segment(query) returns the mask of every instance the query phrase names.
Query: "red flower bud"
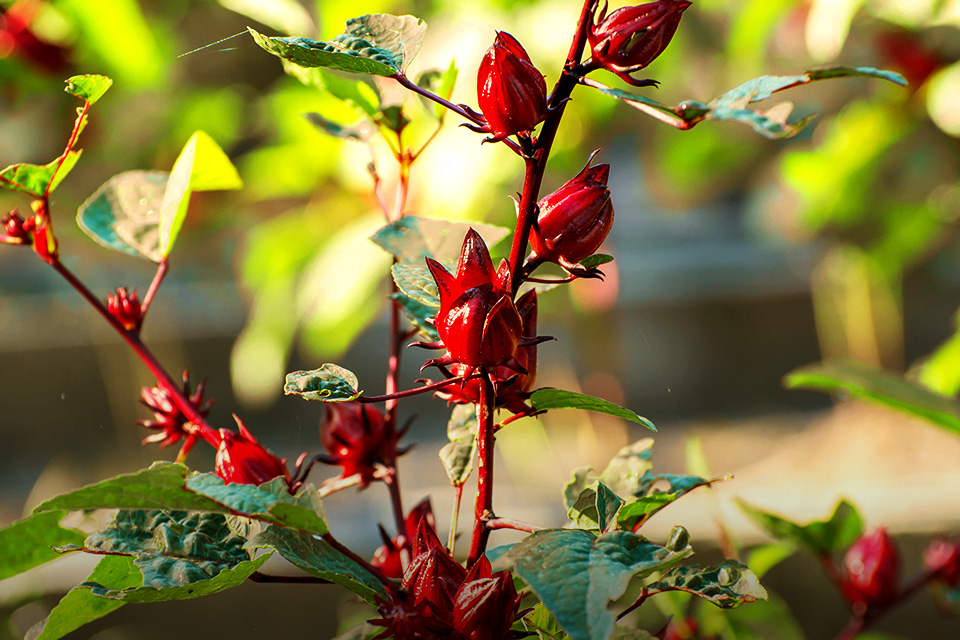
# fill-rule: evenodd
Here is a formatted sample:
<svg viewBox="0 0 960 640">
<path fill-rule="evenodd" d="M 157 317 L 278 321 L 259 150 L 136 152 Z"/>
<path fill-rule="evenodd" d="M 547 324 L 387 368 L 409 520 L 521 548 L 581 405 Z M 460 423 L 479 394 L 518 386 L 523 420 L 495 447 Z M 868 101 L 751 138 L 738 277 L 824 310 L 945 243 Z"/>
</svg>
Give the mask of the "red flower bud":
<svg viewBox="0 0 960 640">
<path fill-rule="evenodd" d="M 69 68 L 69 49 L 40 40 L 30 28 L 38 7 L 38 2 L 22 1 L 16 3 L 0 15 L 0 60 L 12 54 L 18 54 L 38 67 L 53 74 L 61 74 Z"/>
<path fill-rule="evenodd" d="M 406 538 L 402 533 L 393 539 L 389 539 L 381 527 L 381 534 L 385 543 L 375 551 L 371 564 L 379 568 L 387 577 L 400 579 L 403 575 L 401 552 L 402 547 L 406 544 Z M 411 510 L 405 521 L 405 529 L 413 536 L 418 530 L 421 520 L 425 521 L 425 525 L 435 531 L 436 524 L 429 497 L 422 500 Z"/>
<path fill-rule="evenodd" d="M 31 229 L 33 220 L 27 221 L 21 217 L 15 208 L 5 216 L 2 221 L 5 238 L 0 238 L 0 241 L 11 244 L 24 244 L 28 245 L 32 243 L 32 236 Z"/>
<path fill-rule="evenodd" d="M 453 627 L 465 640 L 502 640 L 510 636 L 510 628 L 517 615 L 521 598 L 517 593 L 509 571 L 501 571 L 491 575 L 490 563 L 483 555 L 473 567 L 456 595 L 453 608 Z"/>
<path fill-rule="evenodd" d="M 414 605 L 424 605 L 437 617 L 448 622 L 453 608 L 453 602 L 458 590 L 468 575 L 466 570 L 452 558 L 440 541 L 434 529 L 423 519 L 419 525 L 413 547 L 413 559 L 404 574 L 401 584 L 401 588 L 410 592 Z"/>
<path fill-rule="evenodd" d="M 841 582 L 842 590 L 846 598 L 855 608 L 864 609 L 872 605 L 888 602 L 897 594 L 900 572 L 900 560 L 897 548 L 885 529 L 881 528 L 869 535 L 862 536 L 847 552 L 843 561 L 844 574 Z"/>
<path fill-rule="evenodd" d="M 512 298 L 510 268 L 504 259 L 496 273 L 493 269 L 488 250 L 481 237 L 472 228 L 465 237 L 455 277 L 436 261 L 427 257 L 427 264 L 437 284 L 440 298 L 440 307 L 435 320 L 436 328 L 448 356 L 428 364 L 450 364 L 457 362 L 471 369 L 481 366 L 494 366 L 504 364 L 513 358 L 519 345 L 523 328 L 522 321 Z"/>
<path fill-rule="evenodd" d="M 487 124 L 485 131 L 493 134 L 493 140 L 500 140 L 510 135 L 532 130 L 544 117 L 547 109 L 546 94 L 546 84 L 543 76 L 532 63 L 527 53 L 515 38 L 505 32 L 498 32 L 495 42 L 486 53 L 479 67 L 477 83 L 478 103 Z"/>
<path fill-rule="evenodd" d="M 289 486 L 292 481 L 284 460 L 282 460 L 262 446 L 252 435 L 238 417 L 234 416 L 239 428 L 239 434 L 226 429 L 219 429 L 220 441 L 215 460 L 215 473 L 227 484 L 233 483 L 259 485 L 278 477 L 283 477 Z"/>
<path fill-rule="evenodd" d="M 359 473 L 362 478 L 362 486 L 367 486 L 374 477 L 376 466 L 389 460 L 391 452 L 390 448 L 393 444 L 387 436 L 385 416 L 375 406 L 355 402 L 327 403 L 325 420 L 321 426 L 320 435 L 323 445 L 331 455 L 330 463 L 339 465 L 343 468 L 342 477 L 348 477 Z"/>
<path fill-rule="evenodd" d="M 951 543 L 941 540 L 933 540 L 925 552 L 923 558 L 923 564 L 926 570 L 935 574 L 936 578 L 953 587 L 957 586 L 960 579 L 960 541 Z"/>
<path fill-rule="evenodd" d="M 159 386 L 141 388 L 141 402 L 154 412 L 154 420 L 137 420 L 138 424 L 158 432 L 143 439 L 142 444 L 160 443 L 161 448 L 165 448 L 183 439 L 183 443 L 177 459 L 184 459 L 195 443 L 197 436 L 192 429 L 192 425 L 165 389 Z M 183 376 L 183 394 L 202 417 L 207 417 L 214 400 L 204 400 L 204 381 L 198 384 L 195 392 L 191 396 L 191 391 L 188 373 L 184 371 Z"/>
<path fill-rule="evenodd" d="M 576 263 L 596 252 L 609 233 L 613 223 L 614 211 L 607 182 L 610 168 L 608 164 L 590 166 L 589 162 L 580 172 L 557 190 L 539 201 L 539 215 L 530 235 L 531 259 L 557 263 L 573 273 L 586 271 Z"/>
<path fill-rule="evenodd" d="M 136 289 L 131 294 L 125 287 L 121 287 L 116 290 L 116 295 L 109 295 L 107 308 L 110 314 L 119 321 L 124 328 L 129 331 L 139 331 L 143 320 L 141 304 L 137 296 Z"/>
<path fill-rule="evenodd" d="M 646 67 L 662 53 L 672 38 L 678 26 L 683 12 L 692 3 L 684 0 L 660 0 L 635 6 L 622 7 L 606 16 L 607 4 L 602 8 L 596 17 L 591 15 L 587 33 L 593 60 L 633 86 L 646 86 L 655 85 L 656 81 L 632 79 L 629 74 Z"/>
</svg>

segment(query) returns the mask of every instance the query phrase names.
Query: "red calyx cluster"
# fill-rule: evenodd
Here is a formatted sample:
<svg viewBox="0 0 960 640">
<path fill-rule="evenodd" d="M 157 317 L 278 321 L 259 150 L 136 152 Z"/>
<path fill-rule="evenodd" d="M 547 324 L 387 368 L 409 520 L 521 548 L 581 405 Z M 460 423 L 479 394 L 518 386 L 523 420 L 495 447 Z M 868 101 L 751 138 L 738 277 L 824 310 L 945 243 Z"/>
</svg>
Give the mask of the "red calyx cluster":
<svg viewBox="0 0 960 640">
<path fill-rule="evenodd" d="M 521 596 L 517 594 L 509 571 L 492 572 L 489 561 L 483 557 L 468 571 L 453 559 L 439 540 L 434 530 L 425 520 L 421 520 L 413 547 L 413 559 L 404 573 L 399 597 L 389 602 L 381 602 L 379 610 L 382 618 L 370 622 L 387 628 L 380 637 L 393 637 L 399 640 L 425 640 L 437 638 L 451 638 L 457 640 L 502 640 L 515 637 L 509 629 L 518 615 Z"/>
<path fill-rule="evenodd" d="M 843 561 L 843 574 L 841 578 L 841 588 L 845 597 L 855 610 L 865 611 L 867 607 L 889 603 L 896 597 L 900 578 L 900 556 L 895 544 L 884 529 L 880 528 L 871 534 L 863 536 L 854 543 L 847 552 Z"/>
<path fill-rule="evenodd" d="M 608 181 L 610 167 L 607 163 L 591 167 L 589 160 L 587 165 L 574 177 L 554 192 L 538 202 L 539 214 L 530 234 L 531 254 L 527 263 L 552 262 L 558 264 L 572 274 L 583 277 L 598 276 L 598 271 L 585 268 L 577 263 L 597 251 L 611 230 L 614 216 Z"/>
<path fill-rule="evenodd" d="M 659 0 L 655 2 L 619 8 L 608 15 L 606 2 L 596 17 L 591 14 L 587 33 L 593 61 L 633 86 L 655 86 L 659 83 L 654 80 L 636 80 L 629 75 L 647 66 L 661 54 L 670 42 L 679 24 L 682 14 L 692 3 L 684 0 Z"/>
<path fill-rule="evenodd" d="M 504 365 L 516 367 L 514 357 L 520 344 L 523 331 L 523 322 L 512 298 L 510 267 L 506 260 L 502 261 L 498 270 L 494 271 L 487 247 L 478 233 L 471 228 L 464 240 L 455 276 L 451 274 L 440 263 L 430 258 L 425 259 L 438 287 L 440 299 L 440 307 L 434 322 L 442 342 L 434 344 L 419 344 L 428 348 L 445 348 L 448 352 L 441 358 L 427 362 L 424 366 L 460 364 L 465 375 L 469 375 L 478 368 Z"/>
<path fill-rule="evenodd" d="M 328 403 L 326 407 L 326 416 L 320 430 L 321 441 L 330 454 L 329 458 L 320 458 L 323 462 L 342 466 L 341 477 L 349 477 L 360 473 L 362 487 L 367 486 L 373 478 L 377 467 L 388 463 L 393 453 L 392 448 L 395 443 L 388 436 L 386 419 L 383 413 L 373 405 L 354 402 Z"/>
<path fill-rule="evenodd" d="M 135 290 L 129 293 L 125 287 L 121 287 L 116 290 L 116 294 L 109 295 L 107 307 L 110 314 L 128 331 L 139 332 L 143 319 L 141 303 Z"/>
<path fill-rule="evenodd" d="M 28 245 L 32 244 L 33 238 L 34 222 L 33 217 L 25 220 L 15 208 L 5 216 L 2 221 L 4 235 L 0 237 L 0 241 L 9 244 L 13 244 Z"/>
<path fill-rule="evenodd" d="M 299 484 L 294 482 L 285 464 L 286 460 L 279 458 L 260 444 L 253 436 L 238 417 L 233 415 L 239 429 L 239 433 L 220 428 L 215 464 L 215 473 L 227 484 L 233 483 L 259 485 L 282 476 L 292 494 Z"/>
<path fill-rule="evenodd" d="M 159 443 L 162 449 L 175 444 L 183 438 L 184 442 L 177 458 L 184 459 L 196 442 L 198 436 L 190 422 L 175 403 L 168 392 L 158 385 L 153 387 L 142 387 L 140 402 L 154 412 L 154 420 L 139 420 L 135 423 L 158 432 L 143 439 L 142 444 Z M 188 371 L 183 373 L 183 394 L 202 417 L 207 417 L 215 400 L 204 400 L 204 381 L 198 384 L 195 392 L 191 393 Z"/>
<path fill-rule="evenodd" d="M 486 53 L 480 64 L 477 81 L 478 104 L 487 123 L 486 127 L 476 130 L 493 134 L 491 141 L 499 141 L 510 135 L 529 132 L 544 118 L 547 110 L 546 87 L 544 77 L 534 66 L 525 50 L 515 38 L 506 32 L 498 32 L 494 43 Z"/>
<path fill-rule="evenodd" d="M 404 574 L 401 550 L 407 543 L 407 537 L 402 533 L 391 540 L 382 527 L 379 528 L 384 544 L 375 551 L 371 564 L 381 570 L 386 577 L 400 580 Z M 417 533 L 422 519 L 426 526 L 435 531 L 436 523 L 429 497 L 422 499 L 410 512 L 405 519 L 405 531 Z"/>
</svg>

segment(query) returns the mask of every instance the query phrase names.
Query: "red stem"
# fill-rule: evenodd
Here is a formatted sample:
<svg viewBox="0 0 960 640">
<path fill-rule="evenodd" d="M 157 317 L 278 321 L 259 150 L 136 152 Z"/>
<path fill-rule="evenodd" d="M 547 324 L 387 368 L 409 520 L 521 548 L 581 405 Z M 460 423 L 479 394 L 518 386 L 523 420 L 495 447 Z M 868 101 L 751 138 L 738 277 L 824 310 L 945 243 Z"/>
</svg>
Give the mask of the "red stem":
<svg viewBox="0 0 960 640">
<path fill-rule="evenodd" d="M 363 403 L 375 403 L 419 395 L 425 393 L 446 387 L 464 380 L 461 375 L 438 382 L 427 384 L 417 388 L 400 391 L 390 394 L 379 396 L 359 396 L 355 401 Z M 467 379 L 474 379 L 474 375 Z"/>
<path fill-rule="evenodd" d="M 159 264 L 153 279 L 145 295 L 141 304 L 141 318 L 145 319 L 151 304 L 168 270 L 169 265 L 168 261 L 165 257 Z"/>
<path fill-rule="evenodd" d="M 491 530 L 500 529 L 509 529 L 532 533 L 542 530 L 544 528 L 517 520 L 505 518 L 494 518 L 487 521 L 486 528 Z"/>
<path fill-rule="evenodd" d="M 68 156 L 70 151 L 72 151 L 80 132 L 83 120 L 90 106 L 90 102 L 85 99 L 84 104 L 76 121 L 69 140 L 65 149 L 59 160 L 51 176 L 50 180 L 41 198 L 46 201 L 48 198 L 57 173 Z"/>
<path fill-rule="evenodd" d="M 476 412 L 478 427 L 478 470 L 477 496 L 475 504 L 474 527 L 467 564 L 468 568 L 473 566 L 484 553 L 490 530 L 487 525 L 493 514 L 493 490 L 494 434 L 493 406 L 495 396 L 489 376 L 484 374 L 481 379 L 479 400 L 476 405 Z"/>
</svg>

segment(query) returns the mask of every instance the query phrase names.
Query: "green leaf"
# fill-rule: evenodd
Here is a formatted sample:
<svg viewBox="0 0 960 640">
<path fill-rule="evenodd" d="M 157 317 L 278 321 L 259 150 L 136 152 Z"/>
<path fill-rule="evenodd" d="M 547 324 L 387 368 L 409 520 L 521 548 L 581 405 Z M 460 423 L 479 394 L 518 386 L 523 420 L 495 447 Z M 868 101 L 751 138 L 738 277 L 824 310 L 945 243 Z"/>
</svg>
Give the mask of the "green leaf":
<svg viewBox="0 0 960 640">
<path fill-rule="evenodd" d="M 298 371 L 287 374 L 283 391 L 287 395 L 299 395 L 306 400 L 317 400 L 327 402 L 335 402 L 352 401 L 361 395 L 362 391 L 358 389 L 359 383 L 355 374 L 335 364 L 326 363 L 317 369 L 308 371 Z"/>
<path fill-rule="evenodd" d="M 437 308 L 425 305 L 402 293 L 397 292 L 390 296 L 397 304 L 426 340 L 430 342 L 440 342 L 439 335 L 436 330 L 433 320 L 436 314 Z"/>
<path fill-rule="evenodd" d="M 451 60 L 450 64 L 444 72 L 438 69 L 426 71 L 417 78 L 417 85 L 430 91 L 441 98 L 447 100 L 451 98 L 458 76 L 458 71 L 455 61 Z M 420 96 L 421 100 L 430 113 L 442 123 L 448 111 L 446 107 Z"/>
<path fill-rule="evenodd" d="M 626 419 L 644 426 L 653 431 L 658 430 L 649 420 L 630 410 L 605 400 L 588 395 L 574 392 L 550 388 L 543 388 L 534 391 L 531 396 L 530 403 L 536 411 L 542 411 L 554 409 L 572 408 L 592 411 Z"/>
<path fill-rule="evenodd" d="M 635 531 L 648 521 L 652 516 L 696 488 L 709 485 L 717 480 L 707 480 L 697 476 L 676 476 L 666 474 L 655 477 L 648 494 L 624 504 L 617 514 L 617 528 L 630 531 Z M 653 483 L 665 479 L 669 484 L 669 489 L 662 491 L 652 488 Z"/>
<path fill-rule="evenodd" d="M 293 496 L 288 493 L 283 480 L 279 478 L 259 486 L 236 484 L 224 485 L 222 480 L 211 474 L 200 474 L 188 478 L 188 469 L 182 464 L 160 462 L 133 474 L 119 476 L 49 499 L 35 508 L 34 513 L 56 510 L 91 510 L 104 508 L 135 509 L 165 509 L 239 515 L 262 521 L 300 529 L 321 535 L 328 531 L 318 492 L 315 488 L 310 487 Z"/>
<path fill-rule="evenodd" d="M 308 121 L 320 130 L 331 136 L 343 139 L 361 141 L 365 141 L 369 138 L 372 131 L 369 127 L 364 127 L 360 124 L 353 126 L 347 126 L 341 125 L 326 119 L 318 113 L 311 112 L 304 114 Z"/>
<path fill-rule="evenodd" d="M 236 169 L 221 148 L 209 135 L 202 131 L 196 131 L 187 142 L 174 164 L 169 176 L 160 209 L 159 234 L 159 248 L 164 259 L 168 256 L 179 233 L 187 212 L 190 196 L 193 191 L 234 190 L 242 187 L 242 182 Z"/>
<path fill-rule="evenodd" d="M 77 222 L 83 231 L 102 246 L 131 255 L 159 262 L 164 258 L 160 248 L 160 234 L 159 225 L 161 208 L 169 174 L 161 171 L 129 171 L 114 176 L 98 188 L 78 209 Z"/>
<path fill-rule="evenodd" d="M 258 45 L 270 53 L 304 67 L 327 67 L 349 72 L 379 75 L 388 77 L 403 73 L 420 48 L 426 28 L 424 21 L 412 16 L 396 16 L 385 14 L 373 14 L 347 20 L 345 31 L 328 42 L 298 37 L 271 37 L 263 35 L 248 27 L 249 31 Z"/>
<path fill-rule="evenodd" d="M 742 604 L 767 599 L 767 592 L 760 584 L 756 576 L 745 564 L 727 558 L 722 564 L 705 568 L 695 565 L 676 567 L 666 572 L 660 579 L 646 587 L 649 592 L 656 592 L 678 590 L 693 594 L 723 608 L 730 608 Z"/>
<path fill-rule="evenodd" d="M 68 592 L 46 618 L 30 629 L 26 636 L 27 640 L 56 640 L 88 623 L 98 619 L 123 606 L 124 602 L 95 596 L 87 587 L 75 587 Z M 120 555 L 107 555 L 100 560 L 85 582 L 106 585 L 118 590 L 142 584 L 142 576 L 139 569 L 134 565 L 132 557 Z"/>
<path fill-rule="evenodd" d="M 427 267 L 401 263 L 396 263 L 391 269 L 392 276 L 399 290 L 407 297 L 420 303 L 433 310 L 439 309 L 439 294 L 437 286 Z"/>
<path fill-rule="evenodd" d="M 81 154 L 79 150 L 69 152 L 65 158 L 61 156 L 46 165 L 38 165 L 23 163 L 8 166 L 0 172 L 0 187 L 10 191 L 18 191 L 37 198 L 42 197 L 46 193 L 52 193 L 63 179 L 68 175 L 75 165 Z"/>
<path fill-rule="evenodd" d="M 948 396 L 956 396 L 960 389 L 960 328 L 925 359 L 918 371 L 918 382 L 933 391 Z"/>
<path fill-rule="evenodd" d="M 800 525 L 784 518 L 756 508 L 739 499 L 737 504 L 751 520 L 770 535 L 779 540 L 796 542 L 816 554 L 831 554 L 849 548 L 863 533 L 863 522 L 861 516 L 853 505 L 845 500 L 841 500 L 828 520 L 811 522 L 806 525 Z"/>
<path fill-rule="evenodd" d="M 106 92 L 112 85 L 113 81 L 108 77 L 102 75 L 88 74 L 86 75 L 78 75 L 67 79 L 65 91 L 74 96 L 86 101 L 91 105 L 97 102 Z"/>
<path fill-rule="evenodd" d="M 52 511 L 33 515 L 0 529 L 0 558 L 4 558 L 0 566 L 0 581 L 60 557 L 53 547 L 71 544 L 82 544 L 85 536 L 82 532 L 61 527 L 59 523 L 64 515 L 64 511 Z"/>
<path fill-rule="evenodd" d="M 534 533 L 510 549 L 502 559 L 514 564 L 517 575 L 526 582 L 574 640 L 607 640 L 614 631 L 616 614 L 607 608 L 610 602 L 623 596 L 631 579 L 663 570 L 693 552 L 680 535 L 678 546 L 660 547 L 635 534 L 618 531 L 596 537 L 589 532 L 575 529 L 550 529 Z"/>
<path fill-rule="evenodd" d="M 562 627 L 553 614 L 544 606 L 542 602 L 538 602 L 527 615 L 524 616 L 521 620 L 524 630 L 535 633 L 540 640 L 562 640 L 569 637 L 564 632 Z"/>
<path fill-rule="evenodd" d="M 477 445 L 477 423 L 473 404 L 467 405 L 457 405 L 453 410 L 447 426 L 447 435 L 450 441 L 440 449 L 439 456 L 446 472 L 453 486 L 459 486 L 465 483 L 472 471 Z"/>
<path fill-rule="evenodd" d="M 898 375 L 862 364 L 849 362 L 829 362 L 811 365 L 794 370 L 785 377 L 784 383 L 787 388 L 801 388 L 833 393 L 841 393 L 848 397 L 871 401 L 926 420 L 951 432 L 960 433 L 960 405 L 953 399 L 934 392 L 916 383 L 904 379 Z"/>
<path fill-rule="evenodd" d="M 674 107 L 667 106 L 651 99 L 608 87 L 592 80 L 584 79 L 583 83 L 624 102 L 658 119 L 681 129 L 689 129 L 706 119 L 739 121 L 750 126 L 759 133 L 769 138 L 788 138 L 797 135 L 816 115 L 809 115 L 793 123 L 786 122 L 792 110 L 791 103 L 782 103 L 765 112 L 750 108 L 746 105 L 770 98 L 773 93 L 823 79 L 857 76 L 884 79 L 906 87 L 906 82 L 900 74 L 868 67 L 833 67 L 824 69 L 814 70 L 791 76 L 763 76 L 748 81 L 729 91 L 707 104 L 694 100 L 688 100 Z"/>
<path fill-rule="evenodd" d="M 352 107 L 360 115 L 364 114 L 372 118 L 381 112 L 381 97 L 378 89 L 371 79 L 365 76 L 345 76 L 337 75 L 333 72 L 319 67 L 306 68 L 284 59 L 282 63 L 285 73 L 297 79 L 305 85 L 326 93 Z"/>
<path fill-rule="evenodd" d="M 341 585 L 370 603 L 375 604 L 377 598 L 386 599 L 388 595 L 383 585 L 372 573 L 350 558 L 338 551 L 321 539 L 303 532 L 280 528 L 275 526 L 269 526 L 250 542 L 250 546 L 267 546 L 277 550 L 285 559 L 312 575 Z"/>
<path fill-rule="evenodd" d="M 806 637 L 786 602 L 775 594 L 769 594 L 768 600 L 759 600 L 746 607 L 739 607 L 731 609 L 722 609 L 713 607 L 699 608 L 697 617 L 703 632 L 713 632 L 721 637 L 739 640 L 805 640 Z M 861 640 L 862 635 L 858 635 L 856 639 Z"/>
<path fill-rule="evenodd" d="M 780 563 L 793 555 L 796 551 L 796 545 L 791 542 L 784 542 L 779 541 L 758 546 L 751 549 L 747 557 L 747 564 L 757 577 L 761 578 L 771 569 Z"/>
<path fill-rule="evenodd" d="M 572 527 L 600 534 L 615 527 L 617 523 L 617 514 L 625 502 L 599 481 L 595 481 L 583 490 L 568 511 L 567 515 L 571 522 Z"/>
<path fill-rule="evenodd" d="M 623 498 L 644 496 L 656 478 L 652 473 L 652 451 L 653 439 L 645 438 L 621 448 L 601 474 L 595 477 L 589 475 L 593 467 L 585 467 L 575 471 L 573 479 L 566 484 L 563 489 L 566 507 L 570 508 L 581 492 L 585 488 L 594 480 L 599 480 Z"/>
<path fill-rule="evenodd" d="M 613 256 L 598 253 L 587 257 L 580 261 L 581 265 L 588 269 L 591 269 L 613 261 L 614 260 Z"/>
<path fill-rule="evenodd" d="M 441 262 L 455 263 L 458 259 L 466 233 L 472 228 L 481 235 L 488 247 L 492 247 L 509 234 L 510 229 L 488 224 L 457 222 L 411 216 L 405 216 L 398 221 L 380 229 L 372 238 L 375 243 L 390 253 L 396 256 L 399 261 L 420 266 L 424 264 L 424 259 L 430 257 Z"/>
</svg>

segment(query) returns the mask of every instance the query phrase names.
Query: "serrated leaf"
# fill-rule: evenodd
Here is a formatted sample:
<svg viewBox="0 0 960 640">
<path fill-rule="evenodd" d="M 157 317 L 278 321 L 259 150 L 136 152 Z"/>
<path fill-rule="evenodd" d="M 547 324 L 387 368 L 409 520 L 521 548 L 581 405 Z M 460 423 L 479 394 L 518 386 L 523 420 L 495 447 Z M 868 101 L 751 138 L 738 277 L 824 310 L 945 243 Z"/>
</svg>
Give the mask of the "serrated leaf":
<svg viewBox="0 0 960 640">
<path fill-rule="evenodd" d="M 81 155 L 81 150 L 68 152 L 61 165 L 61 156 L 46 165 L 37 165 L 25 163 L 11 165 L 0 171 L 0 187 L 10 191 L 18 191 L 37 198 L 53 191 L 71 171 Z"/>
<path fill-rule="evenodd" d="M 425 258 L 430 257 L 441 262 L 450 262 L 455 263 L 458 259 L 465 235 L 472 228 L 481 236 L 488 247 L 492 247 L 509 234 L 510 230 L 504 227 L 473 222 L 468 223 L 410 216 L 405 216 L 399 220 L 380 229 L 372 238 L 375 243 L 396 257 L 401 262 L 422 266 Z"/>
<path fill-rule="evenodd" d="M 617 522 L 617 513 L 625 502 L 598 480 L 583 489 L 568 511 L 567 516 L 571 521 L 572 527 L 600 534 L 613 528 Z"/>
<path fill-rule="evenodd" d="M 401 263 L 392 265 L 391 273 L 395 283 L 400 291 L 407 297 L 420 303 L 433 310 L 439 309 L 439 294 L 437 286 L 427 267 Z"/>
<path fill-rule="evenodd" d="M 531 588 L 574 640 L 607 640 L 614 631 L 616 613 L 606 608 L 610 602 L 623 596 L 631 579 L 648 575 L 655 571 L 663 571 L 692 552 L 689 545 L 670 549 L 656 545 L 635 534 L 618 531 L 595 536 L 588 532 L 574 529 L 550 529 L 534 533 L 510 549 L 502 559 L 513 563 L 516 572 Z"/>
<path fill-rule="evenodd" d="M 129 171 L 114 176 L 98 188 L 78 209 L 77 220 L 79 226 L 85 233 L 101 245 L 133 256 L 146 258 L 159 263 L 163 257 L 160 247 L 160 212 L 169 174 L 161 171 Z"/>
<path fill-rule="evenodd" d="M 26 635 L 25 640 L 56 640 L 88 623 L 98 619 L 123 606 L 126 602 L 102 598 L 94 595 L 89 588 L 75 587 L 67 593 L 45 619 L 32 627 Z M 110 586 L 111 588 L 121 590 L 128 587 L 134 587 L 142 583 L 142 575 L 130 556 L 114 555 L 106 555 L 100 561 L 85 581 Z"/>
<path fill-rule="evenodd" d="M 102 75 L 90 74 L 74 76 L 66 80 L 66 92 L 87 102 L 92 105 L 100 99 L 112 85 L 112 79 Z"/>
<path fill-rule="evenodd" d="M 896 374 L 862 364 L 850 362 L 828 362 L 802 367 L 791 372 L 784 378 L 785 387 L 793 389 L 800 388 L 832 393 L 840 393 L 848 397 L 871 401 L 923 419 L 954 433 L 960 433 L 960 405 L 956 400 L 934 392 L 920 384 L 907 380 Z"/>
<path fill-rule="evenodd" d="M 287 374 L 283 391 L 287 395 L 299 395 L 306 400 L 317 400 L 325 402 L 335 402 L 352 401 L 361 395 L 362 391 L 358 389 L 359 383 L 355 374 L 337 365 L 326 363 L 317 369 L 308 371 L 298 371 Z"/>
<path fill-rule="evenodd" d="M 830 554 L 846 549 L 856 541 L 863 533 L 863 522 L 861 516 L 853 505 L 845 500 L 839 502 L 828 520 L 811 522 L 806 525 L 801 525 L 771 513 L 755 508 L 742 500 L 738 500 L 738 506 L 756 524 L 774 538 L 798 543 L 816 554 Z"/>
<path fill-rule="evenodd" d="M 435 317 L 437 309 L 423 304 L 416 300 L 402 293 L 395 293 L 390 296 L 398 305 L 407 317 L 414 325 L 428 342 L 439 342 L 440 338 L 433 323 L 433 318 Z"/>
<path fill-rule="evenodd" d="M 33 515 L 0 529 L 0 556 L 3 560 L 0 564 L 0 580 L 2 580 L 58 558 L 60 555 L 52 547 L 73 544 L 82 544 L 85 536 L 82 532 L 61 527 L 59 523 L 64 515 L 64 511 L 52 511 Z"/>
<path fill-rule="evenodd" d="M 673 568 L 662 575 L 660 579 L 646 587 L 649 593 L 676 590 L 690 593 L 708 601 L 721 608 L 730 608 L 746 603 L 767 599 L 767 592 L 760 584 L 756 575 L 745 565 L 729 558 L 719 565 L 703 568 L 698 565 L 691 565 Z"/>
<path fill-rule="evenodd" d="M 320 41 L 298 37 L 281 38 L 265 36 L 248 27 L 249 31 L 258 45 L 270 53 L 304 67 L 327 67 L 354 73 L 371 74 L 390 77 L 404 72 L 419 50 L 426 28 L 424 21 L 412 16 L 396 16 L 385 14 L 375 14 L 358 17 L 347 21 L 344 32 L 329 41 Z"/>
<path fill-rule="evenodd" d="M 739 121 L 750 126 L 761 135 L 774 139 L 794 137 L 813 120 L 814 115 L 806 116 L 792 123 L 786 122 L 792 110 L 790 103 L 782 103 L 765 112 L 747 107 L 752 103 L 770 98 L 773 93 L 823 79 L 857 76 L 884 79 L 906 87 L 906 82 L 900 74 L 868 67 L 831 67 L 789 76 L 763 76 L 748 81 L 729 91 L 707 104 L 694 100 L 687 100 L 674 107 L 667 106 L 654 100 L 609 87 L 585 78 L 583 83 L 624 102 L 662 121 L 682 129 L 689 129 L 706 119 Z"/>
<path fill-rule="evenodd" d="M 657 431 L 656 427 L 649 420 L 630 410 L 600 398 L 584 394 L 552 388 L 542 388 L 534 391 L 530 398 L 530 403 L 536 411 L 570 408 L 592 411 L 626 419 L 644 426 L 653 431 Z"/>
<path fill-rule="evenodd" d="M 233 190 L 242 188 L 242 182 L 236 169 L 218 144 L 204 131 L 196 131 L 188 140 L 174 164 L 169 176 L 160 209 L 159 234 L 159 251 L 165 259 L 169 254 L 179 233 L 186 215 L 192 191 Z"/>
<path fill-rule="evenodd" d="M 34 513 L 56 510 L 133 509 L 166 509 L 238 515 L 320 534 L 328 532 L 317 489 L 310 487 L 291 497 L 281 479 L 259 486 L 235 484 L 226 485 L 212 474 L 201 474 L 188 478 L 189 471 L 184 465 L 175 463 L 156 463 L 149 468 L 132 474 L 118 476 L 50 499 L 35 508 Z"/>
<path fill-rule="evenodd" d="M 321 539 L 303 532 L 280 528 L 275 526 L 269 526 L 250 542 L 250 546 L 267 546 L 276 550 L 288 561 L 312 575 L 341 585 L 370 603 L 375 604 L 377 598 L 386 599 L 388 595 L 382 583 L 366 569 L 356 562 L 338 551 Z"/>
</svg>

